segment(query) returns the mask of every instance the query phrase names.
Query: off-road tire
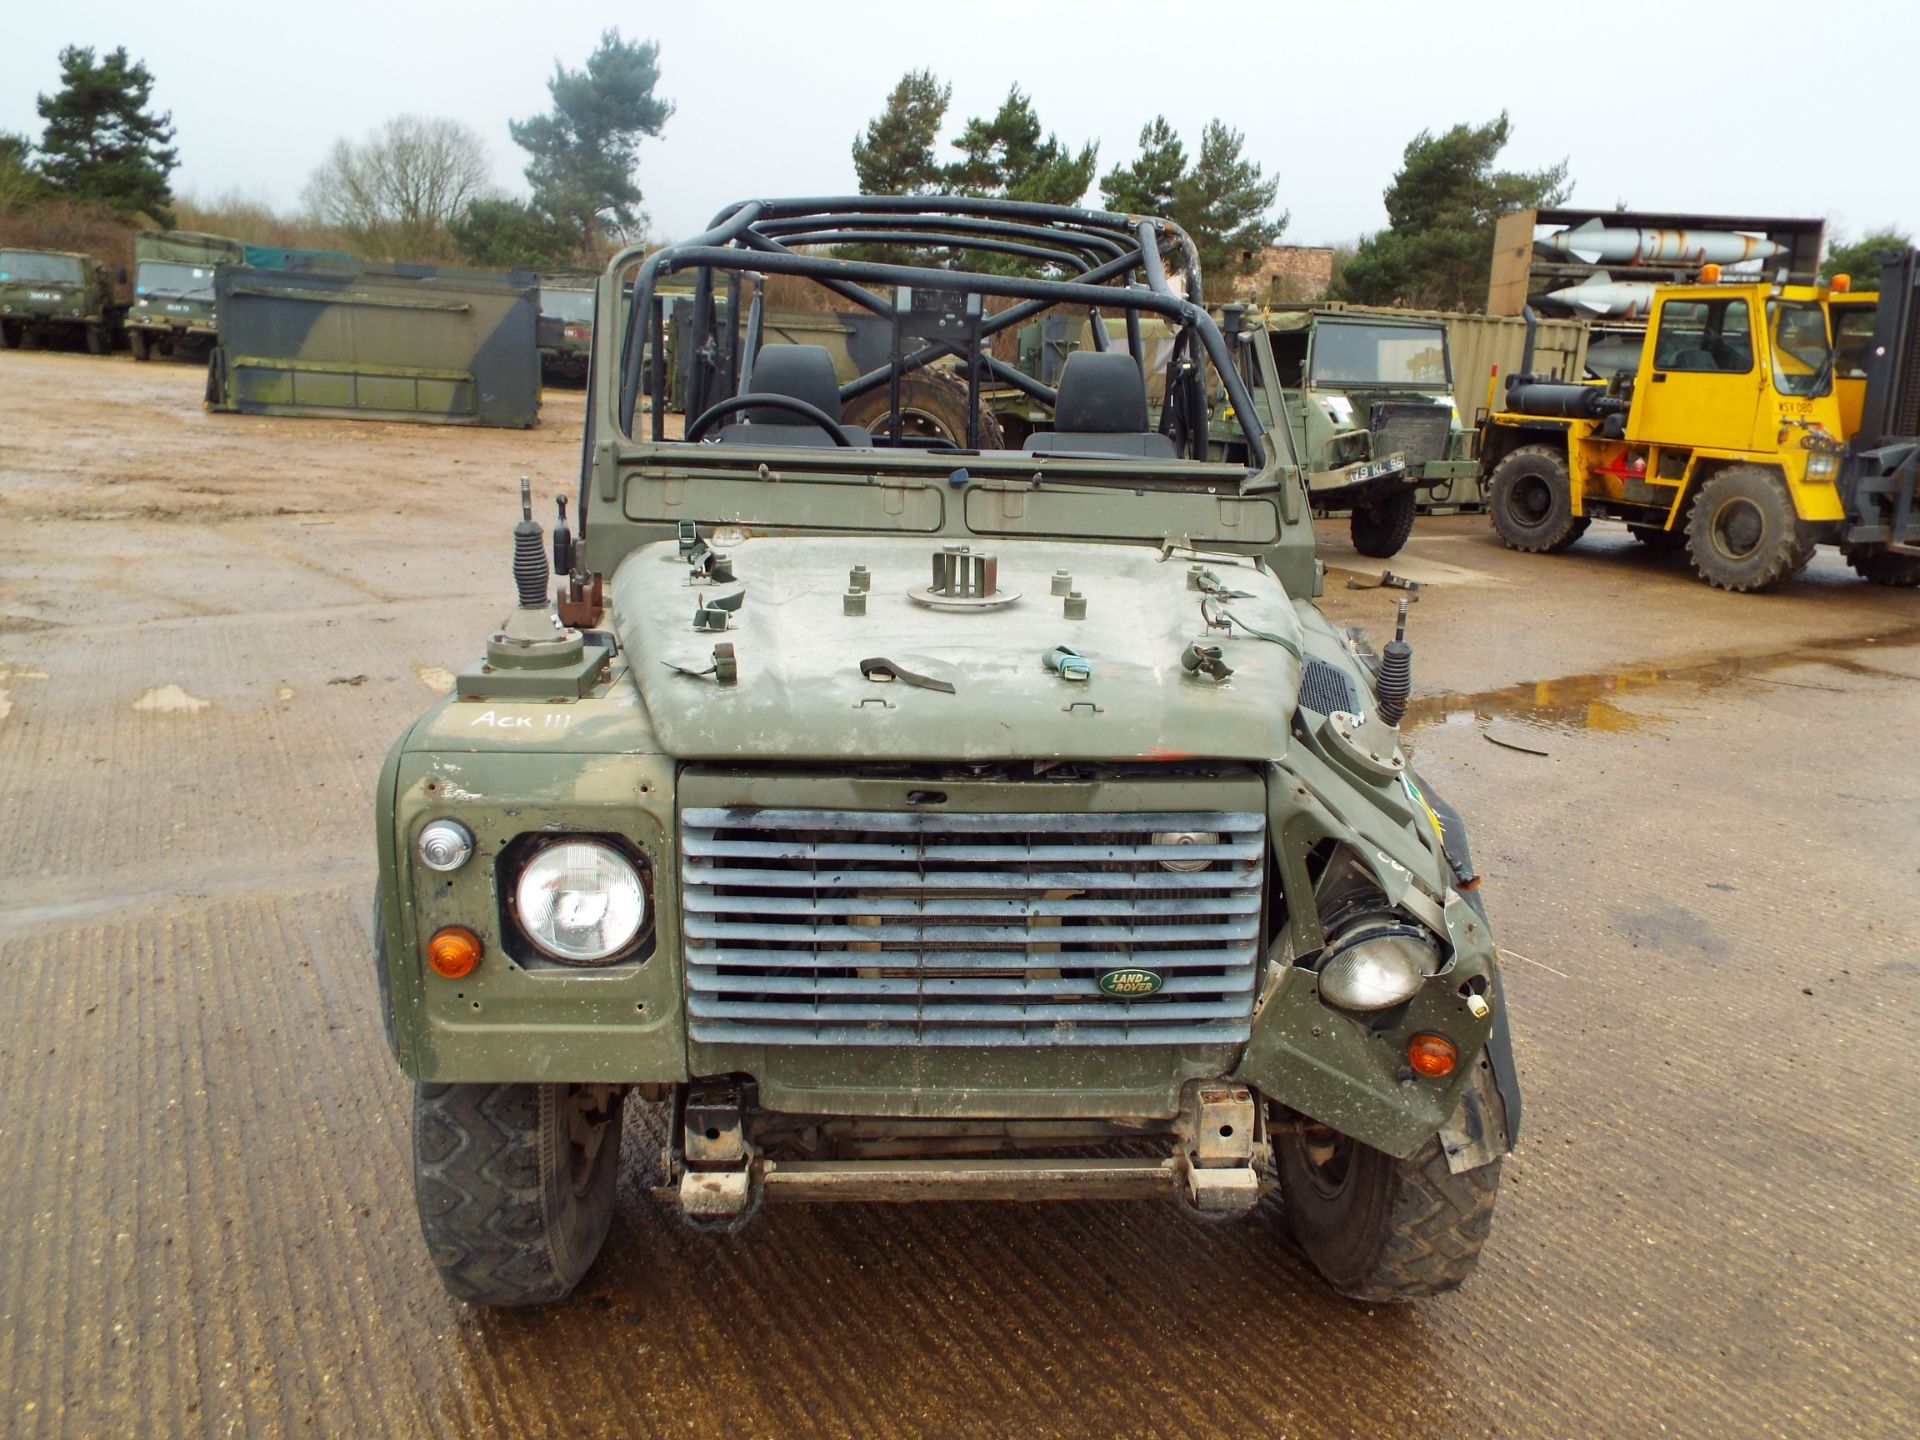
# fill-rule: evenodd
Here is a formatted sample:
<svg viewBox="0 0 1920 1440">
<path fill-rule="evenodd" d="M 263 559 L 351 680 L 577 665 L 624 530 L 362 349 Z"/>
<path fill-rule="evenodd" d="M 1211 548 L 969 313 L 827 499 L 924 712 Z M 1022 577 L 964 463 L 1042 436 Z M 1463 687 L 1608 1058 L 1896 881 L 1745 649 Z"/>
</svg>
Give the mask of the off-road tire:
<svg viewBox="0 0 1920 1440">
<path fill-rule="evenodd" d="M 127 331 L 130 354 L 136 362 L 145 362 L 149 360 L 151 352 L 149 340 L 144 331 L 131 328 Z"/>
<path fill-rule="evenodd" d="M 1715 587 L 1742 594 L 1762 591 L 1797 576 L 1810 562 L 1817 547 L 1811 528 L 1799 519 L 1785 482 L 1774 472 L 1756 465 L 1737 465 L 1716 472 L 1699 488 L 1687 520 L 1687 552 L 1699 578 Z"/>
<path fill-rule="evenodd" d="M 1559 553 L 1573 544 L 1588 528 L 1589 518 L 1573 514 L 1569 468 L 1565 456 L 1548 446 L 1531 445 L 1515 449 L 1498 463 L 1490 478 L 1488 507 L 1494 529 L 1509 548 L 1530 553 Z"/>
<path fill-rule="evenodd" d="M 1382 494 L 1365 498 L 1354 506 L 1350 519 L 1350 533 L 1353 547 L 1359 554 L 1375 558 L 1388 558 L 1398 553 L 1406 544 L 1414 524 L 1417 494 L 1412 486 L 1403 486 Z"/>
<path fill-rule="evenodd" d="M 1631 537 L 1653 551 L 1661 553 L 1677 552 L 1685 548 L 1687 536 L 1684 529 L 1670 530 L 1648 525 L 1628 525 Z"/>
<path fill-rule="evenodd" d="M 84 338 L 86 350 L 90 355 L 103 356 L 109 352 L 109 338 L 105 328 L 101 326 L 90 325 L 85 327 Z"/>
<path fill-rule="evenodd" d="M 947 439 L 959 448 L 967 445 L 967 385 L 964 377 L 951 371 L 922 368 L 902 376 L 900 386 L 903 439 L 917 435 Z M 860 426 L 877 435 L 888 431 L 890 397 L 888 386 L 880 386 L 845 403 L 841 423 Z M 980 449 L 1002 449 L 1005 443 L 998 420 L 980 404 L 978 435 Z"/>
<path fill-rule="evenodd" d="M 478 1305 L 515 1306 L 559 1301 L 572 1292 L 602 1249 L 611 1221 L 619 1159 L 622 1103 L 617 1092 L 606 1102 L 597 1151 L 589 1160 L 569 1138 L 569 1106 L 582 1087 L 532 1084 L 422 1084 L 416 1085 L 413 1128 L 416 1196 L 427 1250 L 449 1294 Z"/>
<path fill-rule="evenodd" d="M 1307 1154 L 1305 1139 L 1295 1130 L 1277 1135 L 1275 1149 L 1285 1221 L 1294 1241 L 1336 1292 L 1351 1299 L 1372 1303 L 1402 1303 L 1454 1290 L 1473 1273 L 1491 1229 L 1501 1170 L 1500 1159 L 1458 1174 L 1451 1172 L 1437 1136 L 1402 1161 L 1355 1141 L 1345 1140 L 1347 1164 L 1343 1185 L 1329 1194 Z M 1504 1112 L 1489 1075 L 1481 1088 L 1495 1132 L 1505 1134 Z"/>
<path fill-rule="evenodd" d="M 0 320 L 0 350 L 14 350 L 22 347 L 22 327 L 18 321 Z"/>
<path fill-rule="evenodd" d="M 1844 553 L 1847 564 L 1864 580 L 1872 584 L 1900 588 L 1920 587 L 1920 556 L 1910 556 L 1866 546 L 1848 546 Z"/>
</svg>

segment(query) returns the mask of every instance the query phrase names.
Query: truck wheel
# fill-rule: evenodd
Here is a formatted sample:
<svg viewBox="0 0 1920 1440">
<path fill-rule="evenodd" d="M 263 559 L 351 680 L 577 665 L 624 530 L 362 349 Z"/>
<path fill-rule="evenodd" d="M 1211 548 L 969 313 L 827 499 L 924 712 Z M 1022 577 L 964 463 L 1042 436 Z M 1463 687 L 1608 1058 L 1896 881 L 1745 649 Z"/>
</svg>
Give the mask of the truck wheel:
<svg viewBox="0 0 1920 1440">
<path fill-rule="evenodd" d="M 128 334 L 129 348 L 133 359 L 137 362 L 147 362 L 150 357 L 150 347 L 148 338 L 144 331 L 137 329 L 129 329 Z"/>
<path fill-rule="evenodd" d="M 1276 1136 L 1276 1160 L 1287 1227 L 1311 1263 L 1340 1295 L 1372 1303 L 1399 1303 L 1443 1293 L 1459 1286 L 1474 1270 L 1492 1225 L 1501 1169 L 1500 1160 L 1457 1174 L 1450 1171 L 1437 1135 L 1403 1161 L 1329 1130 L 1302 1134 L 1298 1129 Z"/>
<path fill-rule="evenodd" d="M 1920 556 L 1908 556 L 1867 546 L 1850 546 L 1845 549 L 1845 561 L 1863 579 L 1873 584 L 1902 588 L 1920 587 Z"/>
<path fill-rule="evenodd" d="M 1531 553 L 1557 553 L 1571 546 L 1586 530 L 1589 518 L 1573 514 L 1569 471 L 1565 456 L 1546 446 L 1532 445 L 1518 448 L 1502 459 L 1492 472 L 1488 504 L 1494 528 L 1507 547 Z"/>
<path fill-rule="evenodd" d="M 1687 521 L 1687 550 L 1697 574 L 1710 585 L 1737 593 L 1763 591 L 1800 573 L 1810 561 L 1817 546 L 1809 528 L 1798 517 L 1790 494 L 1778 474 L 1758 466 L 1740 465 L 1720 470 L 1700 487 Z"/>
<path fill-rule="evenodd" d="M 1416 492 L 1412 487 L 1404 487 L 1379 495 L 1365 498 L 1351 511 L 1350 530 L 1353 547 L 1360 554 L 1376 558 L 1388 558 L 1399 552 L 1409 538 L 1415 520 Z"/>
<path fill-rule="evenodd" d="M 601 1250 L 611 1222 L 621 1140 L 622 1096 L 594 1087 L 558 1084 L 422 1084 L 416 1085 L 413 1129 L 416 1196 L 427 1249 L 449 1294 L 479 1305 L 513 1306 L 559 1301 L 573 1290 Z"/>
<path fill-rule="evenodd" d="M 85 328 L 85 343 L 87 351 L 90 355 L 101 356 L 108 353 L 108 336 L 104 327 L 90 325 Z"/>
<path fill-rule="evenodd" d="M 0 350 L 12 350 L 20 348 L 22 339 L 21 326 L 15 321 L 0 320 Z"/>
<path fill-rule="evenodd" d="M 922 368 L 900 378 L 902 439 L 943 439 L 963 448 L 967 442 L 967 386 L 964 378 L 950 371 L 935 371 Z M 888 388 L 883 385 L 846 403 L 841 421 L 881 434 L 887 431 L 890 399 Z M 1005 448 L 1000 424 L 982 403 L 979 409 L 979 449 Z"/>
</svg>

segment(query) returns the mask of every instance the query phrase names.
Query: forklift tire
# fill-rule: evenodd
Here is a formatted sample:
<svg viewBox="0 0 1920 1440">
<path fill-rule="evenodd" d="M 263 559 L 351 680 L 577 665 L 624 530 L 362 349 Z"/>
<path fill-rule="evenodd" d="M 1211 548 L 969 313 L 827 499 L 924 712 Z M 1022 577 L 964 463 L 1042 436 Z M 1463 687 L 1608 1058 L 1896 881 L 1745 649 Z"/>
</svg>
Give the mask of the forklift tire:
<svg viewBox="0 0 1920 1440">
<path fill-rule="evenodd" d="M 1810 527 L 1799 519 L 1787 487 L 1776 473 L 1756 465 L 1737 465 L 1718 471 L 1700 487 L 1687 521 L 1687 549 L 1697 575 L 1709 585 L 1737 593 L 1761 592 L 1798 575 L 1809 563 L 1817 546 Z"/>
<path fill-rule="evenodd" d="M 1513 549 L 1531 553 L 1559 553 L 1573 544 L 1588 529 L 1589 518 L 1573 514 L 1569 470 L 1565 456 L 1548 446 L 1530 445 L 1516 449 L 1500 461 L 1491 474 L 1488 505 L 1493 525 L 1502 542 Z"/>
<path fill-rule="evenodd" d="M 1388 558 L 1398 553 L 1408 540 L 1414 523 L 1417 497 L 1415 489 L 1408 486 L 1364 499 L 1351 511 L 1350 532 L 1353 547 L 1359 554 L 1375 558 Z"/>
<path fill-rule="evenodd" d="M 1845 561 L 1864 580 L 1872 584 L 1900 588 L 1920 588 L 1920 556 L 1905 555 L 1871 546 L 1850 546 L 1845 549 Z"/>
<path fill-rule="evenodd" d="M 129 349 L 133 359 L 137 362 L 147 362 L 150 356 L 150 347 L 148 338 L 144 331 L 130 328 L 128 332 Z"/>
</svg>

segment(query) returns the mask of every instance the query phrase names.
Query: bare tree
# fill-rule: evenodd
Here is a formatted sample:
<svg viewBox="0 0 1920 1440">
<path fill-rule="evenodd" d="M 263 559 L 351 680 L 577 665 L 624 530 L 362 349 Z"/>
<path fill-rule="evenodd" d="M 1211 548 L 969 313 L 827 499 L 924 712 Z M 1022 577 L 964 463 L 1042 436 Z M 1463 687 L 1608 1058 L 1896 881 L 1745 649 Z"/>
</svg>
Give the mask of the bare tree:
<svg viewBox="0 0 1920 1440">
<path fill-rule="evenodd" d="M 389 248 L 396 254 L 437 254 L 450 250 L 445 228 L 475 200 L 490 193 L 491 163 L 484 140 L 469 127 L 455 120 L 404 115 L 394 118 L 359 143 L 340 139 L 309 180 L 305 193 L 306 205 L 320 221 L 340 228 L 364 245 Z"/>
</svg>

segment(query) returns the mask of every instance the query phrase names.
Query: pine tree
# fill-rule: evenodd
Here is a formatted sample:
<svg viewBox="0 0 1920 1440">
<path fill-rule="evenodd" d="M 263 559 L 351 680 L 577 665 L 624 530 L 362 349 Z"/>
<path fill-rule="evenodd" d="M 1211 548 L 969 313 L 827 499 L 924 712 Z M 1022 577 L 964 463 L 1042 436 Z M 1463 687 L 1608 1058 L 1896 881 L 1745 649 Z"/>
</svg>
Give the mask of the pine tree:
<svg viewBox="0 0 1920 1440">
<path fill-rule="evenodd" d="M 178 163 L 170 112 L 155 116 L 148 112 L 154 79 L 143 63 L 130 61 L 125 47 L 118 47 L 100 61 L 92 48 L 71 46 L 60 51 L 61 87 L 55 94 L 37 96 L 37 112 L 46 123 L 40 146 L 40 172 L 55 190 L 71 198 L 101 202 L 126 212 L 143 212 L 165 227 L 174 224 L 168 178 Z"/>
<path fill-rule="evenodd" d="M 942 170 L 935 160 L 934 149 L 950 98 L 951 89 L 928 70 L 913 70 L 904 75 L 891 92 L 882 113 L 868 123 L 864 135 L 854 140 L 851 153 L 861 194 L 898 195 L 929 193 L 941 189 Z"/>
<path fill-rule="evenodd" d="M 1108 209 L 1122 213 L 1164 216 L 1171 212 L 1177 192 L 1187 173 L 1187 157 L 1181 140 L 1163 116 L 1157 116 L 1139 132 L 1140 153 L 1128 166 L 1116 166 L 1101 181 L 1103 199 Z"/>
<path fill-rule="evenodd" d="M 1111 170 L 1102 180 L 1102 194 L 1109 210 L 1165 216 L 1179 223 L 1196 245 L 1204 281 L 1221 294 L 1230 292 L 1231 282 L 1249 268 L 1249 259 L 1277 239 L 1289 221 L 1286 213 L 1271 214 L 1279 181 L 1263 178 L 1261 166 L 1243 158 L 1244 136 L 1216 119 L 1204 129 L 1199 156 L 1190 167 L 1184 146 L 1164 117 L 1158 116 L 1140 131 L 1140 154 L 1128 165 Z"/>
<path fill-rule="evenodd" d="M 1097 158 L 1097 143 L 1090 143 L 1073 153 L 1053 133 L 1045 133 L 1029 98 L 1015 86 L 992 119 L 970 118 L 954 143 L 961 158 L 945 167 L 945 183 L 958 193 L 978 197 L 995 197 L 1062 205 L 1078 205 L 1092 182 Z"/>
</svg>

